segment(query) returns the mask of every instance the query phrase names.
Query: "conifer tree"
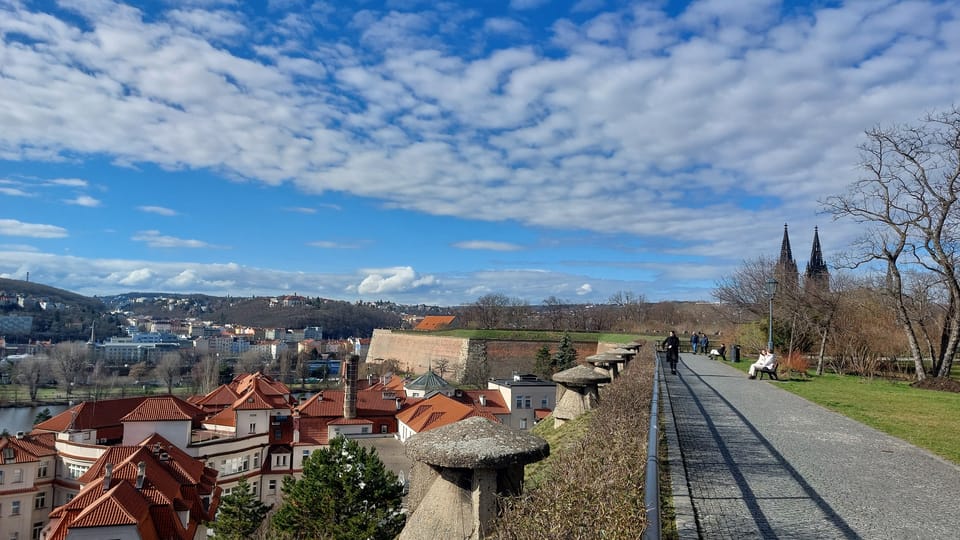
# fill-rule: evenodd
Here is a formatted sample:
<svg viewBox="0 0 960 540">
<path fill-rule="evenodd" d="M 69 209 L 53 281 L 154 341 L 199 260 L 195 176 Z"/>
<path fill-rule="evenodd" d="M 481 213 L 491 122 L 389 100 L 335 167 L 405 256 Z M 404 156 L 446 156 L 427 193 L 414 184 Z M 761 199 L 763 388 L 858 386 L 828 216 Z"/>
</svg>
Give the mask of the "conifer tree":
<svg viewBox="0 0 960 540">
<path fill-rule="evenodd" d="M 577 352 L 573 345 L 572 339 L 568 333 L 564 333 L 561 339 L 557 353 L 554 355 L 555 365 L 555 372 L 563 371 L 576 365 Z"/>
<path fill-rule="evenodd" d="M 548 345 L 543 345 L 538 349 L 535 362 L 534 372 L 537 376 L 549 381 L 554 371 L 554 367 L 555 363 L 552 358 L 549 349 Z"/>
<path fill-rule="evenodd" d="M 245 478 L 241 478 L 237 485 L 229 494 L 222 497 L 215 521 L 210 525 L 215 534 L 214 538 L 218 540 L 244 540 L 250 537 L 262 523 L 270 507 L 257 500 Z"/>
<path fill-rule="evenodd" d="M 406 517 L 400 512 L 403 488 L 394 473 L 386 469 L 374 450 L 360 446 L 357 442 L 339 436 L 330 441 L 329 448 L 317 450 L 304 462 L 302 477 L 298 480 L 291 477 L 284 478 L 282 489 L 285 499 L 273 517 L 274 530 L 293 540 L 312 540 L 393 539 L 401 532 Z"/>
</svg>

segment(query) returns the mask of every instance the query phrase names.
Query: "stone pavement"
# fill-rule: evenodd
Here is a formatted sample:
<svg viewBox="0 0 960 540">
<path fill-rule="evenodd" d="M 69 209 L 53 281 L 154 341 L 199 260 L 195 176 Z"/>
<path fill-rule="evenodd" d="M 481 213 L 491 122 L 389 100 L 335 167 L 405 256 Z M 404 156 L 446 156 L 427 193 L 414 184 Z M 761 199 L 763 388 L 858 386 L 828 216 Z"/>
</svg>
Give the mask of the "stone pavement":
<svg viewBox="0 0 960 540">
<path fill-rule="evenodd" d="M 670 448 L 669 459 L 680 538 L 716 539 L 960 539 L 960 468 L 930 453 L 823 408 L 777 387 L 778 383 L 747 379 L 745 374 L 724 363 L 682 353 L 678 376 L 662 370 L 664 431 Z"/>
</svg>

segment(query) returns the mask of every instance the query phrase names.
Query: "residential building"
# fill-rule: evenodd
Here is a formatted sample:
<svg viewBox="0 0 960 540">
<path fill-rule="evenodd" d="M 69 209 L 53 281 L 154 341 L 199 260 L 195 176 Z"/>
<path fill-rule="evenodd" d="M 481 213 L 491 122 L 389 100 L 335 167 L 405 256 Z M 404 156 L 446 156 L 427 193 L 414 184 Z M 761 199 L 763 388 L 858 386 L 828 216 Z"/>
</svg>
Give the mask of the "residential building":
<svg viewBox="0 0 960 540">
<path fill-rule="evenodd" d="M 495 379 L 488 381 L 488 389 L 499 391 L 511 413 L 508 425 L 518 429 L 531 429 L 533 425 L 552 411 L 556 405 L 556 383 L 542 380 L 533 375 L 528 374 L 522 375 L 516 374 L 509 379 Z"/>
<path fill-rule="evenodd" d="M 54 479 L 57 453 L 53 445 L 53 435 L 28 435 L 19 433 L 14 436 L 5 434 L 0 437 L 0 539 L 24 539 L 39 540 L 41 531 L 47 520 L 47 515 L 54 506 Z"/>
</svg>

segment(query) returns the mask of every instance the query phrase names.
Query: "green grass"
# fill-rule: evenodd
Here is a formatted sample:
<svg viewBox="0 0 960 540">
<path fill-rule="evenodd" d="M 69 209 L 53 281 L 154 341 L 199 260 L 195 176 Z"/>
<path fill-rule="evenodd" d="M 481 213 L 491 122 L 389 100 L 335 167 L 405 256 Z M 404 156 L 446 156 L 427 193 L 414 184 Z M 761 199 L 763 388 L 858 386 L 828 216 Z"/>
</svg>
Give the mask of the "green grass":
<svg viewBox="0 0 960 540">
<path fill-rule="evenodd" d="M 960 465 L 960 393 L 926 390 L 910 387 L 909 382 L 878 379 L 868 380 L 853 376 L 826 374 L 822 376 L 815 376 L 808 381 L 791 380 L 780 383 L 781 387 L 793 393 L 889 434 L 930 451 Z"/>
<path fill-rule="evenodd" d="M 886 433 L 928 450 L 952 462 L 960 464 L 960 393 L 927 390 L 910 387 L 910 382 L 878 378 L 870 379 L 849 375 L 840 375 L 828 373 L 821 376 L 809 375 L 806 379 L 794 375 L 775 384 L 792 393 Z M 746 372 L 753 360 L 747 359 L 737 364 L 727 364 Z"/>
<path fill-rule="evenodd" d="M 567 445 L 576 444 L 583 440 L 589 427 L 589 421 L 594 411 L 589 411 L 577 418 L 566 422 L 559 428 L 554 428 L 554 417 L 550 415 L 532 428 L 531 433 L 544 439 L 549 443 L 552 454 L 545 459 L 525 466 L 525 477 L 526 489 L 531 489 L 549 480 L 550 465 L 560 456 L 558 449 L 562 448 Z"/>
<path fill-rule="evenodd" d="M 446 336 L 462 338 L 496 340 L 541 341 L 559 341 L 565 332 L 557 331 L 533 330 L 489 330 L 467 329 L 452 329 L 431 332 L 409 331 L 407 333 L 422 334 L 427 334 L 435 336 Z M 635 339 L 648 337 L 634 334 L 586 332 L 567 332 L 575 342 L 602 342 L 625 343 Z"/>
</svg>

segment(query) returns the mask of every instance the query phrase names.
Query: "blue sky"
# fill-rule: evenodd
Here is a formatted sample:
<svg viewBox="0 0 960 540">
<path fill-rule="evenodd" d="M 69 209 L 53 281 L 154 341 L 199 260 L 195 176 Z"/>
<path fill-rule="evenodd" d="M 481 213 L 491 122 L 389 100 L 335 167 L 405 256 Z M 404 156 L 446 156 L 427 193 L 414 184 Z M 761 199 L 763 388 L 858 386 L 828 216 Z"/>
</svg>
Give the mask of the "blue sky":
<svg viewBox="0 0 960 540">
<path fill-rule="evenodd" d="M 855 180 L 864 129 L 905 122 L 956 104 L 960 82 L 960 3 L 953 1 L 780 2 L 769 0 L 666 2 L 512 0 L 475 2 L 398 1 L 197 1 L 124 4 L 106 0 L 0 1 L 0 276 L 34 281 L 88 294 L 152 291 L 246 296 L 288 294 L 445 305 L 468 303 L 491 291 L 537 303 L 550 296 L 573 302 L 602 302 L 620 290 L 655 300 L 709 300 L 714 283 L 746 259 L 777 256 L 784 223 L 789 223 L 795 256 L 803 268 L 816 225 L 828 260 L 849 246 L 861 230 L 823 215 L 818 201 Z"/>
</svg>

